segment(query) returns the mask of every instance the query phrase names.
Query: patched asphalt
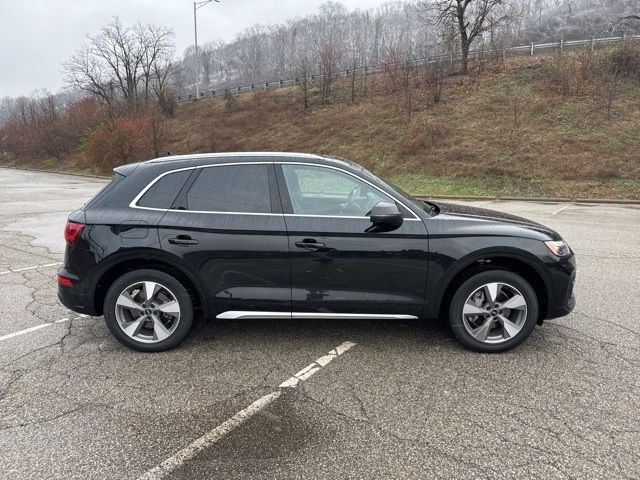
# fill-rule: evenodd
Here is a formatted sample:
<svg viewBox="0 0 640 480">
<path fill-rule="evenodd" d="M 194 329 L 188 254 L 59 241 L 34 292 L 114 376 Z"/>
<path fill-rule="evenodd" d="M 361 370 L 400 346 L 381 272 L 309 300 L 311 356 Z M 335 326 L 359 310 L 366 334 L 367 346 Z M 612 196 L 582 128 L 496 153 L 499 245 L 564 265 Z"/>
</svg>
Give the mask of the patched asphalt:
<svg viewBox="0 0 640 480">
<path fill-rule="evenodd" d="M 157 355 L 129 351 L 111 338 L 101 318 L 80 317 L 57 303 L 54 266 L 14 272 L 19 269 L 62 261 L 62 230 L 67 214 L 80 206 L 105 183 L 98 179 L 0 169 L 0 337 L 46 323 L 44 328 L 0 342 L 0 478 L 136 478 L 266 394 L 278 390 L 278 384 L 346 340 L 358 344 L 295 389 L 285 389 L 279 399 L 172 472 L 170 478 L 364 478 L 640 478 L 640 239 L 640 207 L 629 205 L 578 205 L 543 202 L 467 202 L 531 218 L 558 230 L 578 254 L 577 309 L 567 317 L 545 322 L 521 347 L 501 355 L 483 355 L 467 351 L 457 343 L 446 326 L 415 321 L 200 321 L 181 347 Z"/>
</svg>

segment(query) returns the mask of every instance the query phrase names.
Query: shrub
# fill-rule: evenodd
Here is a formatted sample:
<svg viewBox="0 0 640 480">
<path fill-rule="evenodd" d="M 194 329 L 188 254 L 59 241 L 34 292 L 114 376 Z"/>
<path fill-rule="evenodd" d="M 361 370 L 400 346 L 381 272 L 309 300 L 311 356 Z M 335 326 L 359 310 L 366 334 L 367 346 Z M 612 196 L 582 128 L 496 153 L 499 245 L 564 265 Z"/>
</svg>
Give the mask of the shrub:
<svg viewBox="0 0 640 480">
<path fill-rule="evenodd" d="M 129 117 L 108 122 L 98 127 L 89 137 L 85 145 L 85 152 L 89 160 L 95 165 L 102 169 L 110 169 L 121 164 L 144 160 L 150 158 L 152 154 L 150 140 L 153 136 L 151 123 L 147 117 Z"/>
<path fill-rule="evenodd" d="M 419 117 L 414 119 L 411 123 L 407 137 L 402 143 L 401 148 L 401 154 L 408 155 L 419 154 L 428 151 L 437 146 L 443 145 L 448 138 L 450 131 L 449 127 L 434 117 Z"/>
<path fill-rule="evenodd" d="M 545 61 L 544 66 L 544 73 L 546 81 L 552 86 L 564 94 L 584 94 L 592 72 L 593 57 L 590 52 L 583 51 L 572 55 L 558 54 Z"/>
<path fill-rule="evenodd" d="M 626 41 L 610 50 L 603 51 L 601 56 L 606 57 L 608 66 L 609 72 L 613 74 L 619 75 L 634 81 L 640 82 L 640 43 L 630 41 Z"/>
</svg>

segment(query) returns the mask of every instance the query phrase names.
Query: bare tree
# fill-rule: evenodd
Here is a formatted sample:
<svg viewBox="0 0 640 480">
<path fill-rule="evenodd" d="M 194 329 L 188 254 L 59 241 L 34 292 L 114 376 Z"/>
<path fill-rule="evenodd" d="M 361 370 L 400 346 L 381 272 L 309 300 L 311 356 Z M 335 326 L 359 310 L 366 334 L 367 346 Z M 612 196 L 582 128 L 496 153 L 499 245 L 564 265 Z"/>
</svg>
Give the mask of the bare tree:
<svg viewBox="0 0 640 480">
<path fill-rule="evenodd" d="M 529 102 L 529 94 L 526 88 L 519 84 L 518 84 L 508 86 L 508 100 L 511 113 L 512 122 L 511 137 L 519 130 L 524 112 Z"/>
<path fill-rule="evenodd" d="M 201 65 L 203 76 L 204 85 L 207 86 L 210 84 L 214 60 L 215 51 L 212 44 L 206 44 L 199 49 L 200 60 L 199 64 Z"/>
<path fill-rule="evenodd" d="M 321 77 L 321 90 L 322 104 L 325 105 L 329 102 L 331 94 L 331 88 L 339 67 L 341 57 L 341 53 L 336 45 L 330 43 L 326 43 L 320 47 L 319 56 L 319 66 Z"/>
<path fill-rule="evenodd" d="M 305 110 L 309 107 L 309 77 L 311 73 L 311 62 L 306 53 L 301 53 L 296 60 L 295 67 L 295 74 L 296 82 L 299 87 L 300 95 Z"/>
<path fill-rule="evenodd" d="M 399 51 L 395 49 L 390 49 L 384 59 L 383 65 L 384 79 L 386 84 L 387 92 L 393 94 L 401 92 L 404 89 L 402 84 L 404 80 L 403 69 L 403 64 L 401 55 Z"/>
<path fill-rule="evenodd" d="M 157 107 L 151 110 L 149 118 L 149 123 L 150 145 L 154 155 L 156 158 L 160 156 L 166 142 L 166 130 L 164 120 Z"/>
<path fill-rule="evenodd" d="M 65 73 L 67 83 L 80 89 L 99 99 L 102 102 L 110 106 L 115 98 L 115 94 L 111 77 L 107 72 L 102 63 L 94 56 L 91 48 L 86 44 L 70 58 L 63 66 Z"/>
<path fill-rule="evenodd" d="M 469 51 L 473 42 L 485 32 L 489 31 L 504 23 L 509 18 L 510 14 L 508 7 L 510 0 L 435 0 L 419 2 L 424 9 L 437 9 L 437 23 L 441 25 L 452 24 L 456 26 L 459 39 L 461 54 L 461 73 L 466 74 L 468 70 Z"/>
<path fill-rule="evenodd" d="M 233 113 L 236 101 L 236 100 L 234 96 L 229 89 L 227 89 L 224 94 L 223 98 L 225 103 L 225 108 L 228 114 L 229 113 Z"/>
<path fill-rule="evenodd" d="M 356 78 L 358 70 L 365 66 L 366 58 L 366 41 L 365 37 L 366 33 L 362 29 L 352 23 L 350 26 L 350 43 L 348 47 L 348 67 L 350 78 L 351 102 L 355 102 L 356 94 Z"/>
<path fill-rule="evenodd" d="M 141 68 L 144 53 L 143 48 L 138 41 L 137 35 L 134 29 L 123 25 L 117 16 L 111 23 L 101 29 L 101 34 L 94 36 L 89 36 L 89 47 L 93 56 L 99 60 L 110 75 L 120 93 L 125 100 L 134 103 L 137 99 L 139 78 L 141 74 Z"/>
<path fill-rule="evenodd" d="M 615 103 L 624 91 L 625 85 L 625 77 L 623 72 L 615 65 L 611 64 L 610 60 L 606 57 L 598 62 L 595 66 L 595 93 L 605 111 L 607 120 L 611 121 L 613 117 Z"/>
<path fill-rule="evenodd" d="M 141 99 L 147 103 L 151 91 L 161 91 L 171 71 L 170 67 L 173 54 L 172 33 L 170 29 L 148 25 L 138 25 L 134 27 L 124 26 L 116 16 L 111 23 L 101 29 L 100 34 L 88 36 L 88 43 L 73 55 L 63 66 L 68 83 L 89 93 L 108 105 L 112 107 L 115 99 L 122 99 L 131 107 L 139 107 Z"/>
<path fill-rule="evenodd" d="M 150 25 L 142 25 L 138 24 L 135 30 L 141 50 L 141 61 L 140 65 L 143 84 L 143 91 L 145 102 L 149 102 L 151 91 L 157 87 L 158 82 L 164 84 L 171 71 L 170 67 L 173 54 L 173 31 L 166 27 Z M 162 85 L 159 90 L 162 91 Z"/>
<path fill-rule="evenodd" d="M 442 98 L 442 93 L 446 78 L 448 74 L 448 69 L 445 60 L 440 56 L 430 57 L 425 55 L 424 82 L 429 94 L 430 100 L 435 104 L 439 103 Z"/>
<path fill-rule="evenodd" d="M 171 116 L 174 114 L 175 104 L 176 101 L 174 91 L 168 83 L 177 72 L 177 66 L 171 59 L 167 58 L 167 59 L 156 61 L 153 67 L 153 77 L 152 86 L 158 102 L 158 104 L 164 113 Z"/>
</svg>

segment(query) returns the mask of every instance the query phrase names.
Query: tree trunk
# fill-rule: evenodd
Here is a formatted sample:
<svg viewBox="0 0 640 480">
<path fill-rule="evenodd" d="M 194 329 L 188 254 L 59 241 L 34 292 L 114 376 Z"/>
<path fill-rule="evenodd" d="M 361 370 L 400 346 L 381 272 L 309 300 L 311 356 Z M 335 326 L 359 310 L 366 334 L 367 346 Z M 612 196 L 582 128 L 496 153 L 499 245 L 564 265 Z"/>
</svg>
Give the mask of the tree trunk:
<svg viewBox="0 0 640 480">
<path fill-rule="evenodd" d="M 470 46 L 467 40 L 464 37 L 461 41 L 461 67 L 460 74 L 468 74 L 468 68 L 469 54 Z"/>
<path fill-rule="evenodd" d="M 356 72 L 356 68 L 354 64 L 351 75 L 351 103 L 355 103 L 355 86 Z"/>
</svg>

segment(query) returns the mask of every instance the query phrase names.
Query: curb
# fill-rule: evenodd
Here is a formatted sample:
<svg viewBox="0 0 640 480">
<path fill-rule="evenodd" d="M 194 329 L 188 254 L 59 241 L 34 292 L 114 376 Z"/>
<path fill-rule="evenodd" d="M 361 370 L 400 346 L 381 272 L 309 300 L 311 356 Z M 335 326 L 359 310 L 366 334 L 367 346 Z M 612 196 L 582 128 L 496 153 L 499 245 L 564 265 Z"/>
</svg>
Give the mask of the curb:
<svg viewBox="0 0 640 480">
<path fill-rule="evenodd" d="M 415 197 L 422 199 L 430 199 L 472 201 L 510 201 L 533 202 L 565 203 L 580 204 L 626 204 L 635 205 L 640 204 L 640 200 L 626 199 L 610 199 L 586 198 L 538 197 L 513 197 L 507 196 L 503 197 L 473 196 L 441 195 L 430 196 L 426 195 L 416 194 Z"/>
<path fill-rule="evenodd" d="M 101 179 L 106 179 L 110 181 L 111 177 L 98 175 L 88 174 L 74 173 L 61 171 L 40 169 L 24 167 L 19 167 L 0 165 L 0 168 L 18 170 L 35 172 L 56 174 L 63 175 L 81 177 Z"/>
</svg>

